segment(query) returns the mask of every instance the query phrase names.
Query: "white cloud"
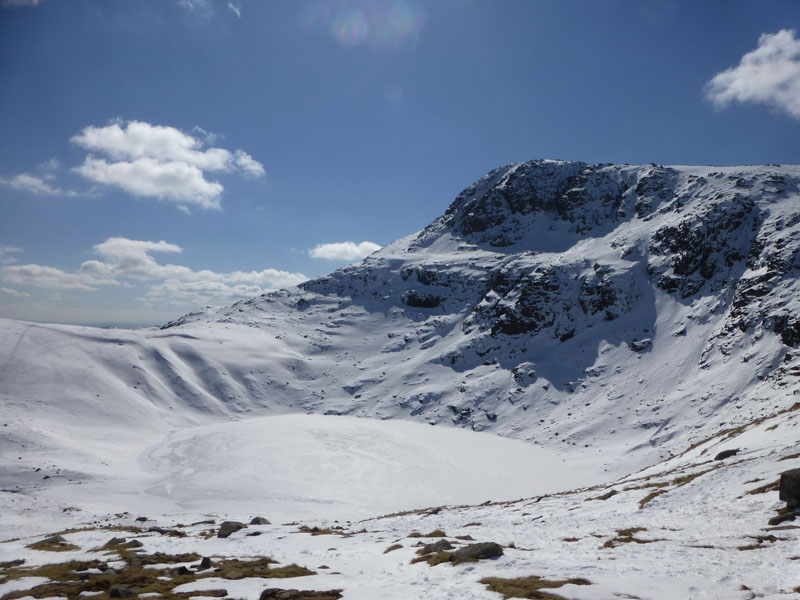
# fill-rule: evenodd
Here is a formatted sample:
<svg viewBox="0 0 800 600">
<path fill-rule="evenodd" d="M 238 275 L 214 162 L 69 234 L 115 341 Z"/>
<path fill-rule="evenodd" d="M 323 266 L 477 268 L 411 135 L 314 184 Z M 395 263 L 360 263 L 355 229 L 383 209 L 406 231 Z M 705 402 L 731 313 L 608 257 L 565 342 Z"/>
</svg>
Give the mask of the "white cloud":
<svg viewBox="0 0 800 600">
<path fill-rule="evenodd" d="M 53 173 L 46 172 L 41 175 L 35 175 L 28 173 L 22 173 L 8 177 L 0 177 L 0 186 L 37 195 L 50 196 L 65 196 L 72 197 L 80 195 L 76 192 L 71 190 L 63 190 L 49 183 L 54 179 Z"/>
<path fill-rule="evenodd" d="M 800 119 L 800 40 L 797 39 L 795 30 L 782 30 L 777 33 L 760 35 L 758 48 L 744 55 L 739 64 L 715 75 L 707 84 L 705 90 L 707 98 L 717 107 L 724 107 L 733 102 L 747 102 L 767 104 L 785 112 L 795 118 Z"/>
<path fill-rule="evenodd" d="M 118 187 L 135 196 L 153 197 L 174 202 L 183 207 L 194 206 L 205 209 L 219 209 L 223 186 L 219 182 L 206 180 L 206 172 L 236 172 L 255 177 L 264 177 L 264 166 L 242 150 L 231 151 L 217 147 L 203 148 L 206 143 L 219 137 L 195 128 L 200 137 L 195 137 L 172 127 L 155 125 L 138 121 L 115 122 L 103 127 L 88 126 L 71 138 L 72 142 L 90 151 L 105 154 L 111 161 L 89 154 L 81 165 L 72 170 L 95 182 Z"/>
<path fill-rule="evenodd" d="M 30 294 L 13 289 L 4 287 L 0 287 L 0 292 L 15 297 L 30 297 Z"/>
<path fill-rule="evenodd" d="M 237 167 L 247 174 L 256 177 L 261 177 L 265 175 L 263 165 L 254 159 L 247 153 L 241 150 L 237 150 L 235 154 L 235 163 Z"/>
<path fill-rule="evenodd" d="M 93 280 L 80 274 L 68 273 L 56 268 L 32 264 L 27 265 L 7 266 L 0 268 L 0 273 L 5 280 L 16 285 L 58 289 L 92 290 L 97 289 L 89 285 Z"/>
<path fill-rule="evenodd" d="M 220 183 L 206 180 L 201 170 L 195 166 L 182 162 L 162 162 L 149 158 L 141 158 L 131 162 L 122 161 L 109 163 L 103 159 L 87 156 L 82 165 L 75 167 L 74 171 L 95 182 L 108 185 L 114 185 L 135 196 L 144 196 L 178 202 L 182 205 L 193 205 L 205 209 L 221 209 L 220 198 L 224 188 Z"/>
<path fill-rule="evenodd" d="M 183 265 L 158 263 L 151 253 L 181 253 L 181 247 L 165 241 L 143 241 L 114 236 L 92 248 L 100 258 L 83 262 L 75 273 L 69 273 L 56 268 L 38 265 L 11 266 L 0 269 L 0 276 L 10 283 L 24 286 L 91 291 L 102 285 L 130 286 L 132 282 L 150 282 L 151 286 L 143 298 L 149 300 L 157 300 L 176 304 L 219 304 L 257 295 L 269 290 L 296 285 L 307 279 L 304 275 L 275 269 L 266 269 L 259 271 L 221 273 L 209 270 L 196 271 Z"/>
<path fill-rule="evenodd" d="M 15 255 L 24 252 L 21 248 L 14 246 L 0 244 L 0 264 L 10 264 L 16 262 L 17 258 Z"/>
<path fill-rule="evenodd" d="M 350 261 L 363 258 L 381 248 L 381 246 L 372 242 L 364 241 L 358 244 L 351 241 L 346 242 L 319 244 L 308 252 L 311 257 L 334 260 L 346 260 Z"/>
<path fill-rule="evenodd" d="M 232 2 L 228 2 L 227 5 L 230 10 L 237 16 L 235 17 L 241 18 L 241 5 L 236 5 Z"/>
</svg>

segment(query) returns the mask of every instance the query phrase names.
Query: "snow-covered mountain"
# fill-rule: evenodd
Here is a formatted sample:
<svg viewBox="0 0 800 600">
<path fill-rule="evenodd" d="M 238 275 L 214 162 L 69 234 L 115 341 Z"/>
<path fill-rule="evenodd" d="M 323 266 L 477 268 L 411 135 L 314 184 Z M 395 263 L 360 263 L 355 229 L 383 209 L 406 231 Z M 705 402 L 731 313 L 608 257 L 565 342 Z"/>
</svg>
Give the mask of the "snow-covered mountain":
<svg viewBox="0 0 800 600">
<path fill-rule="evenodd" d="M 122 331 L 4 322 L 0 394 L 5 404 L 28 412 L 30 392 L 37 389 L 36 402 L 49 412 L 82 403 L 109 412 L 137 420 L 145 413 L 186 405 L 199 415 L 298 411 L 407 419 L 486 430 L 543 444 L 609 451 L 608 438 L 613 437 L 614 454 L 636 450 L 645 463 L 725 427 L 739 425 L 794 404 L 800 371 L 798 299 L 800 295 L 800 168 L 792 166 L 724 167 L 618 166 L 539 160 L 496 169 L 462 192 L 439 219 L 422 231 L 392 243 L 359 263 L 291 289 L 269 294 L 222 309 L 190 314 L 158 330 Z"/>
<path fill-rule="evenodd" d="M 163 482 L 147 491 L 152 497 L 191 498 L 197 508 L 207 493 L 225 461 L 247 463 L 280 446 L 303 443 L 258 420 L 231 430 L 229 422 L 295 412 L 405 420 L 493 433 L 523 441 L 548 452 L 519 461 L 575 475 L 540 493 L 599 484 L 568 501 L 555 495 L 546 503 L 554 528 L 516 533 L 560 543 L 558 522 L 572 524 L 590 539 L 593 527 L 633 527 L 626 519 L 645 507 L 653 512 L 646 524 L 675 532 L 677 512 L 705 535 L 729 530 L 719 514 L 708 520 L 706 494 L 722 491 L 728 500 L 747 498 L 736 506 L 738 519 L 771 503 L 747 488 L 794 465 L 800 409 L 800 166 L 704 167 L 622 166 L 539 160 L 495 169 L 461 193 L 440 218 L 420 232 L 398 240 L 360 262 L 294 288 L 186 316 L 159 329 L 118 330 L 0 321 L 1 487 L 71 501 L 51 490 L 61 482 L 86 483 L 83 503 L 93 482 L 165 463 L 180 494 Z M 338 432 L 293 424 L 331 450 L 360 465 L 364 448 L 380 446 L 387 457 L 403 453 L 402 436 L 414 441 L 416 463 L 432 457 L 426 477 L 442 477 L 438 490 L 455 486 L 446 478 L 470 442 L 446 442 L 453 456 L 416 434 L 363 429 L 364 445 L 347 446 L 358 429 L 342 419 Z M 524 507 L 511 505 L 469 513 L 502 532 Z M 715 556 L 684 550 L 700 542 L 688 533 L 680 552 L 669 555 L 683 565 L 720 566 Z M 716 451 L 739 449 L 745 457 L 727 470 L 707 467 Z M 258 488 L 256 471 L 247 470 L 236 477 L 254 498 L 278 480 Z M 566 548 L 557 560 L 594 561 L 594 545 L 579 555 Z M 678 597 L 642 585 L 644 598 Z M 451 529 L 458 520 L 458 510 L 438 516 Z M 735 575 L 745 563 L 730 561 L 723 570 Z M 497 449 L 504 462 L 522 451 Z M 649 486 L 657 490 L 652 498 L 633 497 Z M 746 521 L 750 527 L 769 518 L 766 513 Z M 683 487 L 712 470 L 696 488 Z M 633 571 L 648 571 L 629 556 Z M 278 474 L 303 470 L 293 463 Z M 700 573 L 692 581 L 706 590 Z M 409 521 L 392 524 L 397 532 Z"/>
<path fill-rule="evenodd" d="M 631 448 L 676 449 L 723 426 L 738 425 L 794 403 L 800 364 L 793 349 L 800 341 L 798 270 L 800 266 L 800 168 L 783 166 L 731 168 L 591 165 L 542 159 L 494 170 L 461 193 L 441 217 L 423 231 L 394 242 L 361 262 L 289 290 L 252 299 L 222 310 L 190 315 L 166 327 L 165 336 L 226 328 L 233 338 L 245 327 L 270 339 L 261 356 L 234 365 L 208 355 L 199 369 L 195 364 L 193 394 L 225 401 L 228 408 L 272 405 L 309 411 L 414 419 L 491 431 L 545 444 L 593 445 L 613 432 Z M 167 388 L 192 362 L 170 347 L 145 371 Z"/>
</svg>

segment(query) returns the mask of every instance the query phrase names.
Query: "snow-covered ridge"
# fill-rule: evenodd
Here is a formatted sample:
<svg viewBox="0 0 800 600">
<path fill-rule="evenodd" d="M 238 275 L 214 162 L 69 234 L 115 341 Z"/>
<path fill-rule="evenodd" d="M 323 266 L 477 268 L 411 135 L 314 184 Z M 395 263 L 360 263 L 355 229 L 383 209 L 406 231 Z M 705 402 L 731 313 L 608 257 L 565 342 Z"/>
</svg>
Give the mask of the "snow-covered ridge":
<svg viewBox="0 0 800 600">
<path fill-rule="evenodd" d="M 544 445 L 600 455 L 609 462 L 624 456 L 633 467 L 651 463 L 731 424 L 743 424 L 791 405 L 798 389 L 800 326 L 797 307 L 800 242 L 800 166 L 723 167 L 614 166 L 543 160 L 497 168 L 461 193 L 440 218 L 417 234 L 400 239 L 358 263 L 292 289 L 261 296 L 226 308 L 191 314 L 159 330 L 111 331 L 4 321 L 0 350 L 0 399 L 18 425 L 36 410 L 68 420 L 87 411 L 102 418 L 157 423 L 301 411 L 405 419 L 490 431 Z M 59 445 L 57 433 L 39 431 L 39 443 Z"/>
</svg>

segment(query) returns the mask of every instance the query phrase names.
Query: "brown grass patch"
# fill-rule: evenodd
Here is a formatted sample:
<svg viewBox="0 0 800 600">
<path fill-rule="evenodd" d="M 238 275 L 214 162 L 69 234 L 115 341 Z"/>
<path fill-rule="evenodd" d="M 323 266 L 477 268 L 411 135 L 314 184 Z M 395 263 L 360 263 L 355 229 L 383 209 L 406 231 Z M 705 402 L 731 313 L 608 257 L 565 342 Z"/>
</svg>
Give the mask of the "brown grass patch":
<svg viewBox="0 0 800 600">
<path fill-rule="evenodd" d="M 515 598 L 538 600 L 564 600 L 562 596 L 545 591 L 549 589 L 556 589 L 568 584 L 577 585 L 591 585 L 591 582 L 583 578 L 576 578 L 565 580 L 547 580 L 537 576 L 528 576 L 530 577 L 508 578 L 488 577 L 481 579 L 479 583 L 486 585 L 490 591 L 502 594 L 504 599 Z"/>
</svg>

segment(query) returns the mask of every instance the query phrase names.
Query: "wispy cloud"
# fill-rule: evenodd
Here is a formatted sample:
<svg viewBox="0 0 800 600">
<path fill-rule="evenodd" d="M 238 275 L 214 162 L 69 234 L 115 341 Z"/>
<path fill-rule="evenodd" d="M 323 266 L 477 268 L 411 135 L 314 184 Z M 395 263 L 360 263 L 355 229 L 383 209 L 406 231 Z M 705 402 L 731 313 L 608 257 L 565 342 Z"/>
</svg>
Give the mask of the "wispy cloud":
<svg viewBox="0 0 800 600">
<path fill-rule="evenodd" d="M 24 7 L 29 6 L 34 7 L 39 5 L 43 0 L 0 0 L 0 8 L 11 7 Z"/>
<path fill-rule="evenodd" d="M 25 172 L 10 176 L 4 177 L 0 176 L 0 186 L 37 195 L 48 196 L 62 196 L 73 197 L 83 195 L 75 191 L 62 189 L 54 184 L 55 177 L 55 173 L 59 166 L 59 162 L 54 159 L 39 166 L 37 173 L 31 173 Z"/>
<path fill-rule="evenodd" d="M 20 286 L 68 290 L 94 291 L 103 286 L 117 286 L 144 283 L 150 286 L 143 298 L 155 300 L 176 304 L 196 304 L 222 303 L 260 294 L 269 290 L 296 285 L 308 279 L 302 274 L 273 269 L 221 273 L 210 270 L 195 270 L 182 265 L 160 263 L 153 257 L 154 253 L 180 254 L 183 250 L 180 246 L 164 241 L 145 241 L 114 237 L 92 247 L 99 259 L 85 260 L 75 272 L 68 272 L 52 267 L 33 264 L 0 267 L 0 277 L 9 283 Z"/>
<path fill-rule="evenodd" d="M 220 209 L 224 186 L 217 181 L 211 181 L 206 178 L 207 172 L 236 172 L 252 177 L 264 177 L 264 166 L 243 150 L 232 151 L 218 147 L 205 148 L 208 139 L 212 139 L 208 133 L 197 128 L 202 138 L 185 133 L 174 127 L 154 125 L 138 121 L 115 122 L 103 127 L 88 126 L 71 138 L 72 142 L 90 151 L 105 154 L 107 158 L 98 158 L 89 153 L 81 165 L 72 170 L 99 184 L 115 186 L 135 196 L 150 197 L 173 202 L 185 208 Z"/>
<path fill-rule="evenodd" d="M 0 287 L 0 292 L 15 297 L 30 297 L 30 294 L 13 289 L 12 288 Z"/>
<path fill-rule="evenodd" d="M 11 264 L 17 261 L 17 255 L 23 252 L 22 248 L 14 246 L 0 244 L 0 264 L 6 265 Z"/>
<path fill-rule="evenodd" d="M 177 0 L 178 5 L 201 16 L 209 16 L 214 12 L 210 0 Z"/>
<path fill-rule="evenodd" d="M 305 5 L 298 19 L 299 24 L 307 33 L 325 33 L 340 45 L 353 47 L 364 46 L 379 50 L 395 50 L 415 47 L 425 25 L 426 15 L 424 8 L 420 3 L 412 0 L 315 0 Z"/>
<path fill-rule="evenodd" d="M 308 251 L 309 256 L 322 259 L 351 261 L 363 258 L 381 248 L 381 246 L 372 242 L 366 241 L 357 244 L 351 241 L 319 244 L 312 249 Z"/>
<path fill-rule="evenodd" d="M 722 108 L 734 102 L 767 104 L 785 112 L 793 118 L 800 119 L 800 40 L 797 39 L 795 30 L 782 30 L 777 33 L 761 35 L 756 49 L 744 55 L 737 66 L 731 67 L 713 77 L 706 86 L 705 91 L 707 98 L 716 106 Z"/>
<path fill-rule="evenodd" d="M 239 4 L 235 4 L 232 2 L 228 2 L 227 7 L 235 14 L 237 18 L 241 18 L 241 5 Z"/>
</svg>

